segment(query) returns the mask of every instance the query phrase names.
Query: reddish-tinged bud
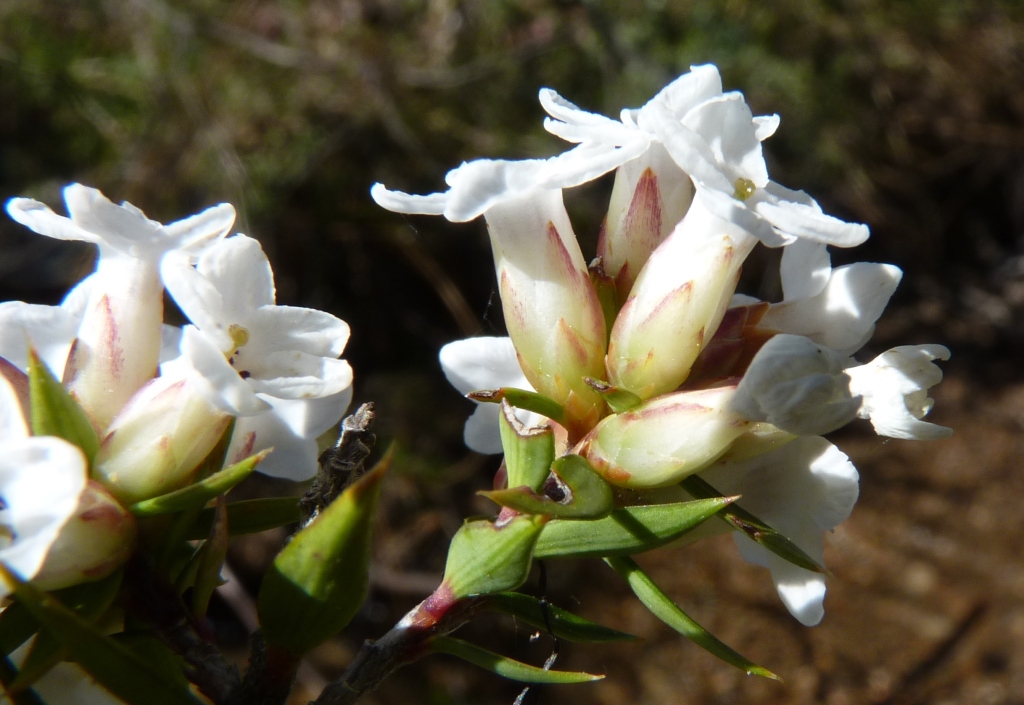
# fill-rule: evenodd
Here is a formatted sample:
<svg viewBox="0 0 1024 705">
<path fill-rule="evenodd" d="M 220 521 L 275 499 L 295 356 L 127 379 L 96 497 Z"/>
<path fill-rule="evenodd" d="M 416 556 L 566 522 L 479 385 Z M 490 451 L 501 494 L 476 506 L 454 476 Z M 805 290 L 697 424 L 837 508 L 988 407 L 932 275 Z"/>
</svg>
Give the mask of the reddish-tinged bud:
<svg viewBox="0 0 1024 705">
<path fill-rule="evenodd" d="M 95 481 L 89 481 L 82 493 L 75 513 L 60 530 L 33 582 L 43 589 L 52 590 L 99 579 L 108 575 L 125 562 L 130 555 L 136 536 L 136 523 L 131 513 L 124 509 L 104 487 Z"/>
<path fill-rule="evenodd" d="M 626 299 L 637 277 L 650 255 L 668 236 L 685 215 L 693 197 L 693 187 L 689 176 L 677 166 L 660 143 L 655 142 L 640 156 L 618 167 L 605 223 L 598 244 L 598 255 L 602 258 L 606 272 L 615 280 L 621 301 Z"/>
<path fill-rule="evenodd" d="M 523 372 L 537 392 L 556 401 L 567 410 L 567 428 L 577 437 L 595 424 L 604 408 L 602 397 L 585 384 L 585 377 L 603 377 L 606 328 L 602 309 L 562 202 L 561 190 L 538 191 L 525 198 L 504 202 L 489 209 L 486 213 L 507 330 L 515 347 Z"/>
<path fill-rule="evenodd" d="M 657 488 L 670 485 L 709 466 L 727 450 L 732 442 L 746 432 L 752 424 L 729 410 L 729 403 L 735 392 L 735 387 L 722 387 L 713 389 L 669 394 L 651 400 L 635 409 L 605 418 L 584 440 L 578 450 L 605 479 L 612 484 L 633 489 Z"/>
</svg>

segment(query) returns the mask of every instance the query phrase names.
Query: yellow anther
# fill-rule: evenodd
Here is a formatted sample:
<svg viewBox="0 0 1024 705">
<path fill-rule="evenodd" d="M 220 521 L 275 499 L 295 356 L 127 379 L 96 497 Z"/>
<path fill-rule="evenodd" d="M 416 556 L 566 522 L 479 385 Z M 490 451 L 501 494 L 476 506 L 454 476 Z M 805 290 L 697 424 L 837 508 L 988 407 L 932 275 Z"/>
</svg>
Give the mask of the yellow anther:
<svg viewBox="0 0 1024 705">
<path fill-rule="evenodd" d="M 245 346 L 249 339 L 249 332 L 245 327 L 235 324 L 231 324 L 228 329 L 228 333 L 233 343 L 234 349 L 239 349 Z"/>
<path fill-rule="evenodd" d="M 734 197 L 739 200 L 744 201 L 754 194 L 756 190 L 756 185 L 750 180 L 743 177 L 738 177 L 734 183 Z"/>
</svg>

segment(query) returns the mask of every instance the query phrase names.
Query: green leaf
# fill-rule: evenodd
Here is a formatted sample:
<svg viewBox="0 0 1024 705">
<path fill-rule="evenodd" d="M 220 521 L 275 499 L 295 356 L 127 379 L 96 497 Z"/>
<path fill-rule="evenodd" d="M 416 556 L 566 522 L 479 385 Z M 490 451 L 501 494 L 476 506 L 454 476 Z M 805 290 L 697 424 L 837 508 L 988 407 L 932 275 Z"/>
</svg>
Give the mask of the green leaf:
<svg viewBox="0 0 1024 705">
<path fill-rule="evenodd" d="M 200 549 L 200 555 L 194 582 L 191 603 L 192 613 L 198 617 L 205 615 L 211 598 L 216 588 L 221 584 L 220 575 L 223 564 L 226 558 L 229 538 L 226 505 L 226 500 L 222 494 L 217 498 L 215 520 L 209 536 Z"/>
<path fill-rule="evenodd" d="M 116 571 L 112 575 L 97 581 L 85 583 L 49 593 L 72 610 L 90 620 L 94 619 L 103 613 L 112 603 L 120 586 L 123 571 Z M 25 607 L 16 600 L 0 612 L 0 648 L 3 654 L 9 654 L 20 646 L 39 630 L 39 623 Z"/>
<path fill-rule="evenodd" d="M 368 579 L 371 524 L 382 481 L 393 454 L 391 450 L 378 465 L 349 487 L 293 538 L 277 556 L 271 569 L 264 577 L 258 599 L 258 607 L 263 633 L 268 643 L 296 655 L 303 654 L 334 635 L 348 624 L 363 602 L 368 588 Z"/>
<path fill-rule="evenodd" d="M 75 399 L 67 392 L 34 351 L 30 349 L 28 373 L 31 407 L 31 423 L 33 436 L 54 436 L 62 438 L 80 448 L 91 467 L 99 446 L 99 439 L 91 420 Z"/>
<path fill-rule="evenodd" d="M 592 622 L 537 598 L 520 593 L 510 592 L 503 592 L 488 596 L 480 603 L 483 608 L 498 611 L 518 618 L 538 629 L 550 632 L 555 637 L 573 642 L 606 642 L 634 640 L 635 636 Z"/>
<path fill-rule="evenodd" d="M 539 490 L 546 480 L 555 457 L 554 434 L 549 426 L 526 428 L 515 416 L 513 407 L 506 400 L 502 400 L 499 426 L 508 480 L 508 487 L 513 488 L 524 487 L 533 491 Z"/>
<path fill-rule="evenodd" d="M 142 657 L 156 670 L 163 674 L 168 680 L 176 682 L 183 688 L 189 688 L 189 682 L 183 672 L 183 661 L 157 637 L 147 630 L 131 630 L 111 635 L 111 639 Z"/>
<path fill-rule="evenodd" d="M 533 551 L 536 559 L 579 557 L 601 557 L 615 555 L 629 555 L 653 549 L 669 543 L 717 513 L 736 498 L 732 497 L 667 504 L 624 507 L 613 510 L 608 516 L 594 521 L 552 520 L 544 528 Z"/>
<path fill-rule="evenodd" d="M 465 396 L 475 401 L 481 402 L 498 403 L 505 400 L 514 407 L 534 412 L 560 423 L 564 422 L 566 414 L 564 407 L 551 399 L 535 392 L 509 387 L 504 387 L 496 390 L 480 390 L 471 392 Z"/>
<path fill-rule="evenodd" d="M 640 405 L 643 400 L 637 395 L 627 390 L 611 385 L 606 382 L 588 377 L 586 377 L 585 382 L 596 391 L 600 393 L 611 410 L 615 413 L 621 413 L 632 409 Z"/>
<path fill-rule="evenodd" d="M 605 558 L 606 563 L 627 580 L 630 587 L 640 600 L 655 616 L 687 638 L 724 661 L 743 670 L 749 675 L 757 675 L 781 681 L 779 677 L 770 671 L 753 663 L 720 641 L 681 610 L 672 601 L 631 558 L 624 556 Z"/>
<path fill-rule="evenodd" d="M 153 516 L 202 507 L 213 498 L 228 491 L 253 472 L 257 465 L 270 451 L 266 450 L 247 458 L 194 484 L 176 491 L 135 503 L 128 509 L 138 517 Z"/>
<path fill-rule="evenodd" d="M 57 638 L 77 663 L 110 692 L 131 705 L 200 705 L 200 701 L 178 682 L 168 678 L 141 656 L 106 636 L 51 596 L 28 583 L 21 580 L 0 563 L 0 576 L 17 598 L 48 632 Z"/>
<path fill-rule="evenodd" d="M 814 572 L 830 575 L 827 570 L 789 539 L 749 512 L 734 504 L 718 512 L 720 518 L 771 552 L 798 566 Z M 680 483 L 681 487 L 691 495 L 698 498 L 710 498 L 723 496 L 716 489 L 696 475 L 691 475 Z"/>
<path fill-rule="evenodd" d="M 70 587 L 50 594 L 89 624 L 95 623 L 112 605 L 122 582 L 123 572 L 119 570 L 103 579 Z M 10 685 L 10 689 L 21 690 L 28 688 L 58 663 L 66 658 L 67 651 L 55 637 L 48 632 L 44 631 L 38 635 L 20 668 L 17 676 Z"/>
<path fill-rule="evenodd" d="M 534 545 L 548 517 L 537 515 L 525 516 L 515 517 L 499 526 L 487 520 L 466 521 L 453 538 L 448 553 L 444 577 L 442 585 L 446 585 L 455 599 L 476 595 L 488 594 L 518 588 L 526 579 L 530 569 Z"/>
<path fill-rule="evenodd" d="M 530 683 L 557 684 L 569 684 L 589 682 L 604 679 L 604 675 L 594 675 L 582 672 L 559 671 L 547 670 L 519 662 L 492 652 L 470 643 L 453 637 L 441 636 L 430 641 L 430 650 L 434 653 L 441 653 L 454 656 L 510 680 Z"/>
<path fill-rule="evenodd" d="M 518 487 L 502 490 L 478 492 L 499 505 L 530 514 L 541 514 L 564 519 L 596 519 L 607 515 L 612 510 L 614 498 L 610 486 L 595 472 L 584 458 L 578 455 L 566 455 L 555 460 L 551 467 L 552 492 L 541 495 L 526 487 Z M 563 498 L 558 502 L 549 495 L 553 492 L 560 494 Z"/>
<path fill-rule="evenodd" d="M 230 536 L 234 536 L 259 532 L 299 522 L 300 512 L 298 505 L 298 497 L 275 497 L 259 499 L 244 500 L 227 504 L 227 519 Z M 195 523 L 184 538 L 191 540 L 203 539 L 208 535 L 214 520 L 215 508 L 206 508 L 200 513 Z"/>
</svg>

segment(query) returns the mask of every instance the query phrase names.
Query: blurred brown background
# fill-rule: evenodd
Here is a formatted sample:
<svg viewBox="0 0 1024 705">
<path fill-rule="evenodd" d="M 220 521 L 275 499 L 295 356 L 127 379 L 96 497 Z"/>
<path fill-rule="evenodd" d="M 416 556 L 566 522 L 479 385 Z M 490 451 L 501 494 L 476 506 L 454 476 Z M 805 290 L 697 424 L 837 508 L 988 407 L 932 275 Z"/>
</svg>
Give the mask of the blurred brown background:
<svg viewBox="0 0 1024 705">
<path fill-rule="evenodd" d="M 371 182 L 421 192 L 440 189 L 447 169 L 475 156 L 518 157 L 551 155 L 565 146 L 542 131 L 537 89 L 549 85 L 583 107 L 614 116 L 623 106 L 638 106 L 691 64 L 715 62 L 728 88 L 743 90 L 756 113 L 781 113 L 783 126 L 765 146 L 774 179 L 814 194 L 828 213 L 871 224 L 873 239 L 854 252 L 834 252 L 834 261 L 885 261 L 900 265 L 907 274 L 864 357 L 896 344 L 940 342 L 954 350 L 933 418 L 957 430 L 952 440 L 928 444 L 881 440 L 859 425 L 835 437 L 861 470 L 863 495 L 851 519 L 833 534 L 826 559 L 833 572 L 822 626 L 804 629 L 781 607 L 765 571 L 742 563 L 728 538 L 644 556 L 641 561 L 684 608 L 728 643 L 784 677 L 784 684 L 748 678 L 700 651 L 649 616 L 608 569 L 595 562 L 549 565 L 547 595 L 555 603 L 641 636 L 639 643 L 601 647 L 562 645 L 561 667 L 605 671 L 609 678 L 595 685 L 539 688 L 531 695 L 543 702 L 914 704 L 1024 704 L 1024 369 L 1024 7 L 1016 0 L 585 1 L 325 0 L 308 1 L 90 0 L 74 3 L 5 0 L 0 5 L 0 197 L 32 196 L 59 208 L 62 185 L 80 180 L 168 222 L 225 199 L 239 208 L 239 229 L 261 239 L 276 269 L 279 302 L 328 309 L 350 322 L 354 334 L 346 354 L 356 371 L 356 399 L 376 401 L 381 436 L 399 442 L 400 460 L 389 482 L 377 534 L 374 585 L 369 603 L 341 638 L 315 652 L 303 677 L 308 690 L 343 667 L 362 639 L 379 635 L 434 586 L 449 538 L 465 515 L 488 510 L 472 493 L 487 485 L 498 461 L 469 453 L 461 445 L 461 424 L 471 406 L 446 385 L 435 359 L 438 348 L 457 337 L 503 331 L 483 225 L 386 214 L 367 197 Z M 89 250 L 40 238 L 0 219 L 0 298 L 53 303 L 91 267 Z M 446 657 L 434 657 L 397 673 L 367 703 L 511 703 L 521 688 Z M 466 635 L 516 658 L 542 663 L 551 643 L 529 643 L 530 629 L 494 617 Z M 568 200 L 586 254 L 591 252 L 611 184 L 608 178 L 572 192 Z M 230 562 L 251 594 L 281 535 L 271 532 L 237 544 Z M 769 252 L 748 265 L 744 285 L 749 294 L 779 295 Z M 241 652 L 246 633 L 228 603 L 218 602 L 214 621 L 226 647 Z M 295 490 L 267 483 L 249 491 Z"/>
</svg>

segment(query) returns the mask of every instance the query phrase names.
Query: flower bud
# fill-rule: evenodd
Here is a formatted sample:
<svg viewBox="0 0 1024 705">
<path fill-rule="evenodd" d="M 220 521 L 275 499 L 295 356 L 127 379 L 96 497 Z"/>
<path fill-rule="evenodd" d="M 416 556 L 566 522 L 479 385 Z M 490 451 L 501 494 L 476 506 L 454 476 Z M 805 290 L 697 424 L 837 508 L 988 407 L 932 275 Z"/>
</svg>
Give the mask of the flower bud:
<svg viewBox="0 0 1024 705">
<path fill-rule="evenodd" d="M 633 489 L 657 488 L 672 484 L 707 467 L 724 453 L 733 441 L 745 433 L 752 424 L 731 411 L 729 403 L 735 392 L 735 387 L 721 387 L 705 390 L 668 394 L 649 401 L 633 410 L 605 418 L 584 440 L 579 451 L 604 478 L 612 484 Z"/>
<path fill-rule="evenodd" d="M 604 316 L 562 201 L 561 190 L 536 191 L 526 198 L 503 202 L 488 209 L 485 215 L 491 240 L 506 325 L 526 377 L 537 392 L 565 406 L 573 432 L 593 427 L 603 409 L 603 399 L 583 381 L 587 376 L 599 378 L 604 376 L 605 328 Z"/>
<path fill-rule="evenodd" d="M 122 502 L 127 505 L 181 488 L 193 481 L 195 471 L 220 438 L 230 420 L 229 415 L 211 405 L 188 377 L 164 376 L 153 380 L 136 394 L 111 425 L 96 456 L 94 475 Z"/>
<path fill-rule="evenodd" d="M 732 406 L 733 411 L 752 421 L 766 421 L 782 430 L 798 435 L 822 435 L 837 429 L 856 418 L 861 400 L 850 393 L 850 378 L 844 368 L 852 360 L 801 336 L 777 335 L 765 344 L 754 358 L 739 385 Z"/>
<path fill-rule="evenodd" d="M 683 218 L 693 198 L 693 187 L 689 176 L 677 166 L 660 143 L 655 142 L 639 157 L 627 162 L 617 169 L 607 215 L 598 244 L 598 254 L 602 259 L 605 272 L 615 280 L 621 302 L 626 299 L 639 273 L 651 254 Z"/>
<path fill-rule="evenodd" d="M 157 267 L 150 262 L 112 251 L 100 257 L 87 305 L 64 372 L 65 385 L 101 430 L 105 428 L 135 392 L 156 374 L 159 355 L 163 314 L 163 289 Z"/>
<path fill-rule="evenodd" d="M 121 506 L 108 490 L 98 483 L 90 480 L 80 496 L 76 511 L 61 529 L 34 581 L 42 589 L 53 590 L 106 577 L 126 561 L 131 552 L 136 535 L 136 526 L 134 516 Z"/>
<path fill-rule="evenodd" d="M 686 379 L 697 356 L 714 334 L 727 308 L 736 286 L 741 265 L 757 241 L 739 227 L 709 213 L 698 195 L 682 221 L 671 234 L 651 255 L 635 284 L 614 325 L 609 343 L 607 363 L 611 383 L 646 398 L 673 391 Z"/>
</svg>

